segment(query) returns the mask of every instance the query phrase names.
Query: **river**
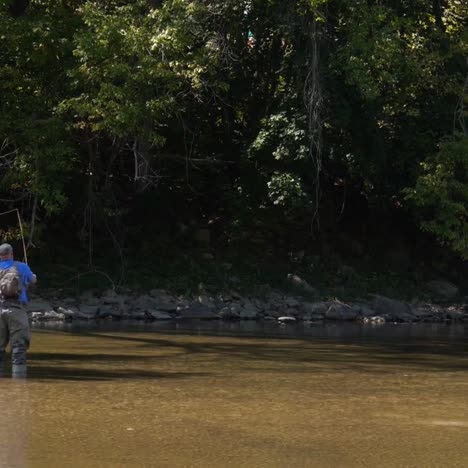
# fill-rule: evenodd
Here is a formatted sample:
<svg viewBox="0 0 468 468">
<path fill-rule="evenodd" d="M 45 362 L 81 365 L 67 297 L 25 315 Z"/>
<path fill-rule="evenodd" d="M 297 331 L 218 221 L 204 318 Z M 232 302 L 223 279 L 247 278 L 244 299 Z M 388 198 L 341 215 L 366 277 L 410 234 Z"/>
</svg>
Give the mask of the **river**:
<svg viewBox="0 0 468 468">
<path fill-rule="evenodd" d="M 148 324 L 122 323 L 37 325 L 34 329 L 29 359 L 29 376 L 27 380 L 0 379 L 0 392 L 2 403 L 0 433 L 0 468 L 77 467 L 330 467 L 468 467 L 468 325 L 405 325 L 305 324 L 280 326 L 276 323 L 172 322 Z"/>
</svg>

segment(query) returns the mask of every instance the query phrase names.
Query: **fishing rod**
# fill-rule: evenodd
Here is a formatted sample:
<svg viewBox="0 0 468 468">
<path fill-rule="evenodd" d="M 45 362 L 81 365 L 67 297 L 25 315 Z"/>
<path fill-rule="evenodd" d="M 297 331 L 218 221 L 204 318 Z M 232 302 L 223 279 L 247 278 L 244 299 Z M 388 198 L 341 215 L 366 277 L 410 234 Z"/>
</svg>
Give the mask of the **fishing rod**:
<svg viewBox="0 0 468 468">
<path fill-rule="evenodd" d="M 17 207 L 14 209 L 0 213 L 0 217 L 1 216 L 15 212 L 16 212 L 19 226 L 20 230 L 23 248 L 24 258 L 23 257 L 24 263 L 28 264 L 28 262 L 26 248 L 22 223 L 20 213 Z"/>
</svg>

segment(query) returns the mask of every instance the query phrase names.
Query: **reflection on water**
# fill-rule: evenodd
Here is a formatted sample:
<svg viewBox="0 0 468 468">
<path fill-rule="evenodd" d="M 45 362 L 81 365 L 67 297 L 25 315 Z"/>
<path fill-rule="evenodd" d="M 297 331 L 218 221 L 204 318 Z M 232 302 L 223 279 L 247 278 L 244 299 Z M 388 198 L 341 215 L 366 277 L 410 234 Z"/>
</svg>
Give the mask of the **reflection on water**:
<svg viewBox="0 0 468 468">
<path fill-rule="evenodd" d="M 468 466 L 468 362 L 466 354 L 467 329 L 465 325 L 448 326 L 438 325 L 360 326 L 353 324 L 302 324 L 281 327 L 275 323 L 242 322 L 238 323 L 205 322 L 136 324 L 103 322 L 99 324 L 87 323 L 43 325 L 34 328 L 30 358 L 30 376 L 26 382 L 0 379 L 0 393 L 4 404 L 0 429 L 0 467 L 143 467 L 147 466 L 240 467 L 401 467 L 433 467 Z"/>
<path fill-rule="evenodd" d="M 442 324 L 430 323 L 408 324 L 359 324 L 352 322 L 316 322 L 308 323 L 300 322 L 293 324 L 279 324 L 275 321 L 260 321 L 248 320 L 229 322 L 214 320 L 194 320 L 181 322 L 163 321 L 147 323 L 131 321 L 111 322 L 104 321 L 98 322 L 69 322 L 39 323 L 34 326 L 38 329 L 50 329 L 76 332 L 90 330 L 146 331 L 153 332 L 204 334 L 228 336 L 246 336 L 279 338 L 283 337 L 294 338 L 310 338 L 371 341 L 392 340 L 400 341 L 408 338 L 430 341 L 434 339 L 453 341 L 459 339 L 465 339 L 468 335 L 468 324 Z"/>
<path fill-rule="evenodd" d="M 30 405 L 28 384 L 23 380 L 10 380 L 7 387 L 2 386 L 2 381 L 0 381 L 0 386 L 2 397 L 1 419 L 0 440 L 0 467 L 23 468 L 27 468 L 26 455 L 29 451 L 30 415 L 31 407 Z"/>
</svg>

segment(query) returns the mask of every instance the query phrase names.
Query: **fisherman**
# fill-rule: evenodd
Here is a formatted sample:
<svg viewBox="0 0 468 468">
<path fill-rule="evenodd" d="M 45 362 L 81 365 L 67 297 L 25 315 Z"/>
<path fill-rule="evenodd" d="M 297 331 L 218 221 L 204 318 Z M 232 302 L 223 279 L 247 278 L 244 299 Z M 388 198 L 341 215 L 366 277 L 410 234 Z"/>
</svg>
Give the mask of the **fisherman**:
<svg viewBox="0 0 468 468">
<path fill-rule="evenodd" d="M 27 374 L 27 352 L 30 342 L 30 330 L 27 312 L 25 306 L 28 300 L 26 291 L 29 284 L 36 284 L 37 278 L 26 263 L 14 261 L 13 256 L 13 247 L 9 244 L 5 243 L 0 246 L 0 377 L 3 373 L 3 360 L 8 342 L 10 343 L 12 364 L 12 378 L 24 378 Z"/>
</svg>

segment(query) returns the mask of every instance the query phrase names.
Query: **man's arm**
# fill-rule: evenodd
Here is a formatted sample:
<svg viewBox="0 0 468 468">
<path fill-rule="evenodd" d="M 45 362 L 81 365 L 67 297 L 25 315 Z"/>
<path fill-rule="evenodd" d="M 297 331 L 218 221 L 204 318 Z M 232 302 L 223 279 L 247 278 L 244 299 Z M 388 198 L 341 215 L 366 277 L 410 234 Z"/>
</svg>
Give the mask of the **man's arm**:
<svg viewBox="0 0 468 468">
<path fill-rule="evenodd" d="M 20 271 L 23 276 L 23 281 L 26 283 L 23 285 L 27 286 L 27 284 L 35 284 L 37 281 L 37 276 L 31 271 L 30 267 L 27 264 L 20 262 L 18 264 L 20 268 Z"/>
</svg>

